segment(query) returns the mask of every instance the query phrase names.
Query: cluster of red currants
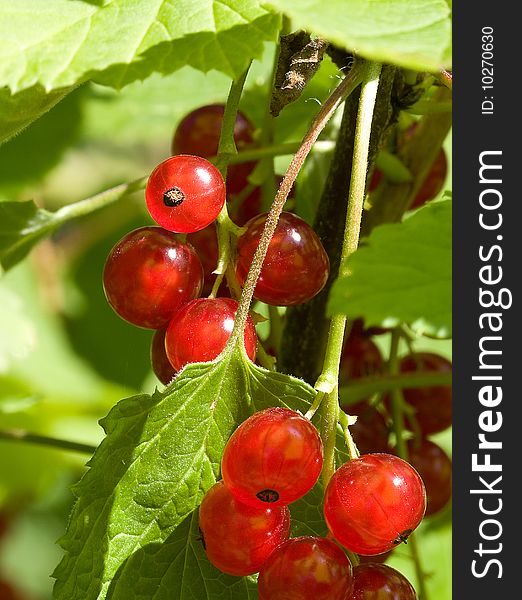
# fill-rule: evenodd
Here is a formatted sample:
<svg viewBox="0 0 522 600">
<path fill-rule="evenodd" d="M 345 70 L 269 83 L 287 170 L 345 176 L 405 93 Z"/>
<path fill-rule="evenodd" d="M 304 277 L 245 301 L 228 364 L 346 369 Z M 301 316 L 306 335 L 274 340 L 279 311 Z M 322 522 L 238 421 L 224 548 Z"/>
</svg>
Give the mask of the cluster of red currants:
<svg viewBox="0 0 522 600">
<path fill-rule="evenodd" d="M 323 464 L 323 447 L 318 431 L 312 423 L 298 412 L 285 408 L 269 408 L 256 413 L 241 424 L 227 442 L 221 462 L 222 478 L 206 493 L 199 510 L 199 522 L 202 539 L 210 562 L 224 573 L 241 576 L 258 573 L 259 600 L 282 599 L 289 589 L 294 600 L 313 598 L 319 600 L 375 600 L 386 597 L 415 600 L 415 593 L 410 583 L 397 571 L 387 566 L 371 563 L 354 567 L 341 547 L 364 556 L 374 556 L 389 551 L 406 539 L 422 520 L 426 506 L 425 488 L 421 478 L 412 466 L 394 455 L 382 453 L 365 455 L 347 462 L 334 473 L 325 491 L 324 514 L 330 537 L 303 536 L 289 539 L 291 521 L 288 506 L 309 492 L 318 480 Z M 400 594 L 383 596 L 384 592 Z"/>
<path fill-rule="evenodd" d="M 130 232 L 115 245 L 108 256 L 103 273 L 103 287 L 109 304 L 121 318 L 137 326 L 156 330 L 151 343 L 151 364 L 158 378 L 166 385 L 187 363 L 211 361 L 222 352 L 231 333 L 238 304 L 221 285 L 218 297 L 200 297 L 202 293 L 210 294 L 215 277 L 212 272 L 217 267 L 218 247 L 214 223 L 228 198 L 249 186 L 247 177 L 254 165 L 248 162 L 230 167 L 226 185 L 218 169 L 207 158 L 216 155 L 224 109 L 223 105 L 210 105 L 194 111 L 182 120 L 174 135 L 172 150 L 175 154 L 157 166 L 148 179 L 145 195 L 148 211 L 159 226 L 145 226 Z M 268 304 L 286 306 L 303 303 L 315 296 L 325 285 L 329 272 L 329 260 L 319 238 L 307 223 L 292 213 L 283 211 L 271 242 L 255 290 L 255 298 Z M 267 218 L 267 213 L 255 214 L 244 224 L 244 233 L 238 237 L 235 253 L 235 275 L 240 287 L 244 283 Z M 234 135 L 238 148 L 253 142 L 253 128 L 244 115 L 238 113 Z M 258 187 L 241 203 L 242 211 L 236 210 L 239 222 L 261 208 Z M 254 323 L 249 316 L 244 337 L 246 351 L 251 360 L 255 360 L 257 341 Z M 186 239 L 181 239 L 175 234 L 186 234 Z"/>
<path fill-rule="evenodd" d="M 440 445 L 428 438 L 451 427 L 452 421 L 452 391 L 450 385 L 407 388 L 403 389 L 405 426 L 412 436 L 407 441 L 408 460 L 420 474 L 426 486 L 427 498 L 426 517 L 441 512 L 449 503 L 452 493 L 452 461 Z M 368 399 L 342 407 L 348 414 L 357 416 L 357 422 L 349 429 L 361 454 L 373 452 L 394 452 L 390 445 L 391 399 L 385 394 L 383 402 L 375 406 Z M 344 344 L 340 372 L 340 386 L 363 377 L 370 377 L 382 373 L 384 362 L 380 351 L 372 337 L 386 332 L 376 328 L 364 329 L 361 321 L 356 321 Z M 417 352 L 404 355 L 399 362 L 399 369 L 402 374 L 427 373 L 451 373 L 452 363 L 441 355 L 429 352 Z"/>
</svg>

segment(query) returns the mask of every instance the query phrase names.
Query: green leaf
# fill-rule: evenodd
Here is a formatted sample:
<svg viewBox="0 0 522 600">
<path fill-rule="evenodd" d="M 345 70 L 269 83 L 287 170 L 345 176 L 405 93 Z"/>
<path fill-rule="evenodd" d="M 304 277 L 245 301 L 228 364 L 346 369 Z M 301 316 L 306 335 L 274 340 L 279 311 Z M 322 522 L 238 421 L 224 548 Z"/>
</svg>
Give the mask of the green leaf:
<svg viewBox="0 0 522 600">
<path fill-rule="evenodd" d="M 243 72 L 251 59 L 261 54 L 263 41 L 274 40 L 279 29 L 280 17 L 261 8 L 256 0 L 113 0 L 109 2 L 57 0 L 17 0 L 16 3 L 1 3 L 0 12 L 0 84 L 9 87 L 12 93 L 40 85 L 48 92 L 75 85 L 89 79 L 117 88 L 137 79 L 143 79 L 156 71 L 168 75 L 186 64 L 203 71 L 218 70 L 234 78 Z"/>
<path fill-rule="evenodd" d="M 416 332 L 442 338 L 451 336 L 451 276 L 451 201 L 444 200 L 429 203 L 400 224 L 388 224 L 377 227 L 349 259 L 346 266 L 350 274 L 337 279 L 332 289 L 328 307 L 329 314 L 341 314 L 362 316 L 368 325 L 394 326 L 402 322 L 408 323 Z"/>
<path fill-rule="evenodd" d="M 53 214 L 48 211 L 38 208 L 32 200 L 24 202 L 0 202 L 0 267 L 6 271 L 23 259 L 37 242 L 54 230 Z"/>
<path fill-rule="evenodd" d="M 47 92 L 41 85 L 37 85 L 14 94 L 6 87 L 1 87 L 0 83 L 0 145 L 21 131 L 27 126 L 48 111 L 67 95 L 73 88 L 61 88 Z"/>
<path fill-rule="evenodd" d="M 188 530 L 179 530 L 183 523 L 194 531 L 186 520 L 200 504 L 203 495 L 217 480 L 224 445 L 233 431 L 251 412 L 276 405 L 290 406 L 304 411 L 316 395 L 312 388 L 300 380 L 256 367 L 237 352 L 223 356 L 219 362 L 189 365 L 163 393 L 138 396 L 121 401 L 102 422 L 107 435 L 89 464 L 90 468 L 75 489 L 77 500 L 66 535 L 61 542 L 66 554 L 56 571 L 55 597 L 59 600 L 93 600 L 108 597 L 131 598 L 131 590 L 143 590 L 151 578 L 165 586 L 167 581 L 179 581 L 169 597 L 213 599 L 222 593 L 224 598 L 235 598 L 246 592 L 245 584 L 238 584 L 236 595 L 226 595 L 222 588 L 228 584 L 213 571 L 202 585 L 200 578 L 207 570 L 194 555 L 194 539 L 187 540 Z M 165 573 L 164 553 L 169 553 L 169 548 L 159 547 L 166 543 L 188 560 L 179 560 Z M 145 567 L 137 573 L 129 557 L 137 553 L 158 556 L 158 561 L 144 562 Z M 166 590 L 160 589 L 154 598 L 163 598 Z M 182 596 L 173 593 L 182 585 Z"/>
<path fill-rule="evenodd" d="M 326 2 L 319 0 L 269 0 L 270 5 L 283 12 L 291 18 L 293 29 L 303 28 L 323 37 L 339 46 L 368 59 L 395 64 L 408 68 L 419 70 L 435 71 L 445 65 L 450 54 L 451 25 L 449 8 L 445 0 L 330 0 Z"/>
</svg>

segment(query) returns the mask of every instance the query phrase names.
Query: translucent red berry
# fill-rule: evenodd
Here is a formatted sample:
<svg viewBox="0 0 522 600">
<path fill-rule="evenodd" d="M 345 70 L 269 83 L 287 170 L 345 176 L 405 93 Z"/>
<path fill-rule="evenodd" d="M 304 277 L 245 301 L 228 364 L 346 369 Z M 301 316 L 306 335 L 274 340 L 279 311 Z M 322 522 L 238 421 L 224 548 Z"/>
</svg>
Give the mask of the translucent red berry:
<svg viewBox="0 0 522 600">
<path fill-rule="evenodd" d="M 165 347 L 165 336 L 166 330 L 162 329 L 155 332 L 151 340 L 150 355 L 151 364 L 153 371 L 158 379 L 165 385 L 169 384 L 175 376 L 176 372 L 167 357 Z"/>
<path fill-rule="evenodd" d="M 408 441 L 407 445 L 408 455 L 408 460 L 418 472 L 422 478 L 426 488 L 427 500 L 426 517 L 440 512 L 447 505 L 451 498 L 452 492 L 452 464 L 451 460 L 444 450 L 437 444 L 427 439 L 413 439 Z"/>
<path fill-rule="evenodd" d="M 378 346 L 366 335 L 361 332 L 356 331 L 352 331 L 345 341 L 342 352 L 340 367 L 340 385 L 347 384 L 352 380 L 364 377 L 375 376 L 381 372 L 383 365 L 383 358 Z"/>
<path fill-rule="evenodd" d="M 354 579 L 353 594 L 346 600 L 417 600 L 417 596 L 414 589 L 409 581 L 397 570 L 387 565 L 371 563 L 357 565 L 353 570 Z"/>
<path fill-rule="evenodd" d="M 0 600 L 22 600 L 22 598 L 8 582 L 0 580 Z"/>
<path fill-rule="evenodd" d="M 166 353 L 170 362 L 178 372 L 187 364 L 197 362 L 206 362 L 215 359 L 224 349 L 232 331 L 238 306 L 237 301 L 229 298 L 200 298 L 187 303 L 174 315 L 167 329 L 165 340 Z M 244 341 L 247 354 L 251 361 L 255 360 L 257 341 L 255 326 L 252 319 L 248 317 L 244 335 Z"/>
<path fill-rule="evenodd" d="M 403 460 L 390 454 L 377 453 L 363 455 L 342 465 L 334 474 L 326 488 L 324 500 L 324 514 L 328 527 L 336 540 L 351 551 L 364 555 L 382 554 L 404 541 L 422 520 L 426 507 L 426 495 L 424 485 L 420 476 L 412 466 Z"/>
<path fill-rule="evenodd" d="M 414 199 L 410 206 L 411 209 L 418 208 L 438 195 L 442 189 L 447 175 L 448 165 L 445 151 L 441 147 L 428 173 Z"/>
<path fill-rule="evenodd" d="M 156 167 L 149 177 L 145 192 L 147 207 L 153 219 L 160 225 L 170 231 L 181 233 L 188 233 L 198 231 L 204 228 L 214 221 L 224 205 L 225 199 L 225 185 L 222 177 L 217 168 L 204 158 L 198 156 L 184 155 L 176 155 L 165 160 Z"/>
<path fill-rule="evenodd" d="M 353 570 L 350 562 L 343 551 L 333 542 L 325 538 L 313 537 L 297 537 L 289 540 L 278 547 L 263 566 L 260 571 L 258 579 L 258 590 L 259 600 L 347 600 L 353 587 Z"/>
<path fill-rule="evenodd" d="M 442 431 L 451 426 L 452 422 L 452 389 L 450 385 L 413 388 L 407 388 L 403 390 L 403 396 L 406 403 L 413 408 L 416 421 L 421 432 L 424 436 Z M 440 355 L 428 352 L 421 352 L 413 354 L 408 354 L 400 360 L 400 373 L 409 373 L 419 371 L 428 371 L 440 373 L 452 373 L 452 363 Z M 410 429 L 415 429 L 414 424 L 407 419 L 409 415 L 405 414 L 406 423 Z M 389 405 L 389 401 L 387 397 L 385 402 Z"/>
<path fill-rule="evenodd" d="M 212 104 L 200 107 L 190 112 L 181 120 L 176 129 L 172 143 L 172 154 L 190 154 L 209 158 L 217 154 L 224 112 L 224 104 Z M 256 162 L 247 162 L 229 166 L 227 176 L 227 193 L 239 193 L 248 183 L 248 176 L 255 166 Z M 242 150 L 254 143 L 254 127 L 244 113 L 238 110 L 234 127 L 234 139 L 238 150 Z"/>
<path fill-rule="evenodd" d="M 261 507 L 269 503 L 275 506 L 291 503 L 303 496 L 315 485 L 321 471 L 323 460 L 323 447 L 318 431 L 312 423 L 298 412 L 285 408 L 270 408 L 255 413 L 240 425 L 233 434 L 226 445 L 222 459 L 222 475 L 225 483 L 238 500 L 254 506 Z"/>
<path fill-rule="evenodd" d="M 355 404 L 341 407 L 346 413 L 353 416 L 357 416 L 357 421 L 354 425 L 350 426 L 350 432 L 358 449 L 361 454 L 374 453 L 383 453 L 388 452 L 389 448 L 388 440 L 389 434 L 388 426 L 384 417 L 379 411 L 367 402 L 359 402 Z"/>
<path fill-rule="evenodd" d="M 289 212 L 282 212 L 275 233 L 271 240 L 255 290 L 254 296 L 258 299 L 272 305 L 289 306 L 303 303 L 314 297 L 325 285 L 329 272 L 329 259 L 318 236 L 304 220 Z M 247 230 L 238 240 L 238 257 L 236 271 L 240 284 L 244 283 L 267 218 L 266 212 L 248 221 L 246 225 Z"/>
<path fill-rule="evenodd" d="M 245 576 L 258 572 L 262 565 L 279 545 L 288 539 L 290 528 L 290 514 L 287 506 L 254 508 L 237 501 L 221 480 L 215 484 L 205 495 L 199 510 L 199 525 L 207 557 L 214 566 L 226 573 L 237 576 Z"/>
<path fill-rule="evenodd" d="M 188 244 L 180 242 L 172 233 L 159 227 L 143 227 L 130 232 L 119 241 L 110 252 L 104 267 L 103 278 L 104 291 L 109 304 L 121 318 L 139 327 L 155 329 L 164 328 L 181 305 L 199 295 L 203 284 L 203 271 L 201 263 L 194 249 Z"/>
<path fill-rule="evenodd" d="M 251 219 L 262 213 L 262 187 L 258 186 L 253 189 L 244 199 L 241 199 L 239 203 L 233 203 L 231 212 L 233 219 L 238 225 L 243 226 Z M 275 189 L 278 189 L 283 179 L 281 175 L 275 175 Z M 292 187 L 288 195 L 288 199 L 295 198 L 295 186 Z"/>
</svg>

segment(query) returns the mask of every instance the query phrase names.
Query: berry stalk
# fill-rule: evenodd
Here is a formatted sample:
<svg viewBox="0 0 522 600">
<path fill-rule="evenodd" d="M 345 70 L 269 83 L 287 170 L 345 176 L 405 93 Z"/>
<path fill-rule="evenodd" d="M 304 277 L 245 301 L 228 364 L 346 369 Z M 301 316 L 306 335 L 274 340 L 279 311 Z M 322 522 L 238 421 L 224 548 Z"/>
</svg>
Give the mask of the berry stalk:
<svg viewBox="0 0 522 600">
<path fill-rule="evenodd" d="M 300 147 L 291 162 L 282 181 L 267 218 L 262 235 L 251 264 L 243 289 L 233 331 L 229 339 L 228 348 L 234 348 L 242 336 L 256 284 L 272 237 L 277 226 L 278 220 L 288 195 L 303 164 L 319 135 L 341 102 L 358 86 L 362 79 L 364 63 L 355 63 L 351 71 L 334 90 L 324 103 L 304 138 Z"/>
</svg>

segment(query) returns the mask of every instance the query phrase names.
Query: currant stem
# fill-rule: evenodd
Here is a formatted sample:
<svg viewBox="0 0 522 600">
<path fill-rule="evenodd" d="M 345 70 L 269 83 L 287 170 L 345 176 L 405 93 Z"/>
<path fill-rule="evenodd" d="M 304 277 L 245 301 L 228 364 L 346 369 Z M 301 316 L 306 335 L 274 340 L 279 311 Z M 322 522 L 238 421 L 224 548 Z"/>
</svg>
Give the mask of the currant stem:
<svg viewBox="0 0 522 600">
<path fill-rule="evenodd" d="M 237 80 L 232 81 L 224 111 L 222 125 L 218 147 L 218 152 L 215 162 L 216 166 L 220 171 L 225 181 L 231 156 L 238 153 L 234 138 L 234 131 L 240 99 L 251 62 L 247 68 Z M 232 234 L 238 236 L 242 230 L 229 218 L 226 200 L 217 218 L 216 225 L 218 244 L 218 262 L 215 272 L 220 276 L 225 275 L 229 289 L 235 298 L 239 297 L 241 290 L 234 271 L 230 266 L 232 255 Z M 214 298 L 219 286 L 216 281 L 210 296 Z"/>
<path fill-rule="evenodd" d="M 24 430 L 16 429 L 11 429 L 9 430 L 0 430 L 0 439 L 7 441 L 40 445 L 51 447 L 58 449 L 67 450 L 92 455 L 97 447 L 67 440 L 58 439 L 28 432 Z"/>
<path fill-rule="evenodd" d="M 340 387 L 339 391 L 341 400 L 343 404 L 350 404 L 375 393 L 381 393 L 396 389 L 420 388 L 422 387 L 450 385 L 452 381 L 452 373 L 440 373 L 432 371 L 417 371 L 419 372 L 399 373 L 395 375 L 388 373 L 384 375 L 367 377 L 350 381 L 347 385 Z"/>
<path fill-rule="evenodd" d="M 346 272 L 346 260 L 358 247 L 361 222 L 364 202 L 371 130 L 379 80 L 382 67 L 380 63 L 368 62 L 363 67 L 364 74 L 356 123 L 353 158 L 344 235 L 341 253 L 341 262 L 340 273 Z M 337 426 L 339 414 L 338 387 L 339 370 L 344 338 L 344 332 L 347 320 L 345 315 L 334 315 L 331 320 L 322 372 L 314 388 L 326 394 L 322 404 L 322 416 L 321 435 L 324 447 L 324 459 L 322 476 L 325 487 L 335 471 L 335 446 Z M 352 453 L 357 452 L 349 431 L 347 430 L 346 435 L 349 441 L 348 446 Z"/>
<path fill-rule="evenodd" d="M 393 428 L 396 438 L 397 454 L 402 459 L 408 461 L 408 452 L 404 435 L 404 412 L 403 414 L 404 401 L 400 389 L 394 389 L 391 394 L 391 409 L 392 414 Z M 413 532 L 408 539 L 408 543 L 414 563 L 419 587 L 419 595 L 421 600 L 428 600 L 425 578 L 425 573 L 422 567 L 416 541 L 416 532 Z M 399 343 L 402 333 L 400 329 L 396 328 L 392 333 L 389 358 L 388 363 L 388 372 L 393 376 L 398 374 L 399 370 L 398 351 Z"/>
<path fill-rule="evenodd" d="M 362 76 L 362 65 L 356 63 L 346 78 L 342 80 L 337 87 L 326 100 L 318 113 L 291 162 L 280 186 L 268 215 L 262 235 L 251 264 L 243 289 L 233 331 L 227 345 L 230 351 L 237 345 L 238 340 L 242 340 L 248 312 L 255 288 L 269 244 L 277 225 L 278 220 L 288 195 L 303 164 L 319 135 L 338 106 L 360 83 Z"/>
</svg>

